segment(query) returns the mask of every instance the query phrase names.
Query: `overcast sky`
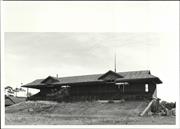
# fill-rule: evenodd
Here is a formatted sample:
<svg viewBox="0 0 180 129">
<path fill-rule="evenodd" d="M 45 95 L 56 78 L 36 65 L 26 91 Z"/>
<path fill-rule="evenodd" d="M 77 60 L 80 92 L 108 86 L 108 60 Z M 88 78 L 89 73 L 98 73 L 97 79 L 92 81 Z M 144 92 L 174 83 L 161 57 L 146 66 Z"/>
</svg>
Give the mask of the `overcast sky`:
<svg viewBox="0 0 180 129">
<path fill-rule="evenodd" d="M 68 76 L 89 74 L 104 73 L 110 70 L 114 70 L 114 53 L 116 50 L 117 58 L 117 72 L 136 70 L 151 70 L 152 74 L 159 77 L 163 82 L 163 84 L 158 85 L 158 92 L 160 97 L 171 99 L 176 99 L 171 95 L 176 93 L 179 85 L 178 82 L 178 43 L 176 35 L 165 33 L 95 33 L 27 33 L 18 33 L 10 32 L 5 34 L 5 81 L 6 85 L 16 86 L 20 86 L 21 83 L 25 84 L 40 78 L 45 78 L 49 75 L 54 76 L 59 75 L 59 77 Z M 169 96 L 163 94 L 168 92 L 172 93 Z"/>
<path fill-rule="evenodd" d="M 49 75 L 54 76 L 59 75 L 59 77 L 77 75 L 103 73 L 114 69 L 114 53 L 116 50 L 117 58 L 117 71 L 146 70 L 151 70 L 152 74 L 159 77 L 163 82 L 163 84 L 158 85 L 158 96 L 163 99 L 174 101 L 179 99 L 179 1 L 167 1 L 165 2 L 159 1 L 87 1 L 83 2 L 79 1 L 70 2 L 64 1 L 49 1 L 43 2 L 39 1 L 33 2 L 34 1 L 16 2 L 7 1 L 2 3 L 3 5 L 2 14 L 2 32 L 5 32 L 4 47 L 5 53 L 1 52 L 4 54 L 5 64 L 5 76 L 4 85 L 10 85 L 14 87 L 20 86 L 21 83 L 25 84 L 39 78 L 45 78 Z M 12 33 L 14 32 L 22 32 L 20 33 Z M 60 32 L 58 33 L 51 33 L 53 32 Z"/>
</svg>

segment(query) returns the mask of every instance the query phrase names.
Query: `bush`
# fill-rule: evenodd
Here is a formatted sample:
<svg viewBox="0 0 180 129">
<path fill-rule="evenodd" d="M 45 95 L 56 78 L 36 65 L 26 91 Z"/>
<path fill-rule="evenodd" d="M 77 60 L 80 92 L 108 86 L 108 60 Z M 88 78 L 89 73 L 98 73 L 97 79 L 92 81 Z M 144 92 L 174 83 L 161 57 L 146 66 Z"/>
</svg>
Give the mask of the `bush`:
<svg viewBox="0 0 180 129">
<path fill-rule="evenodd" d="M 160 112 L 160 108 L 159 101 L 154 101 L 151 107 L 151 112 L 154 113 Z"/>
<path fill-rule="evenodd" d="M 170 103 L 165 101 L 162 101 L 160 104 L 167 108 L 169 110 L 174 109 L 172 108 L 176 108 L 176 101 L 175 103 L 171 102 Z"/>
</svg>

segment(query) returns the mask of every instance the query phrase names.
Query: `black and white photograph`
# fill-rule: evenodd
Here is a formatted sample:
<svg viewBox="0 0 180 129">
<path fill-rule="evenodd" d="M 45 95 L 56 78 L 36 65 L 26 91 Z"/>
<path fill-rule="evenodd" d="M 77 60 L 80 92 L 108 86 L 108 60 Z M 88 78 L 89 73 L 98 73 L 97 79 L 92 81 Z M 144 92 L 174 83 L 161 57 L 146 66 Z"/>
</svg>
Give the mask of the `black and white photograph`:
<svg viewBox="0 0 180 129">
<path fill-rule="evenodd" d="M 36 2 L 3 2 L 3 27 L 1 55 L 2 82 L 1 89 L 1 121 L 4 128 L 25 128 L 30 127 L 37 128 L 41 127 L 45 128 L 52 127 L 90 127 L 95 128 L 100 127 L 137 128 L 141 126 L 145 128 L 150 127 L 158 128 L 159 127 L 165 128 L 166 127 L 175 128 L 179 127 L 179 22 L 179 2 L 175 1 L 170 2 L 140 1 L 133 1 L 129 2 L 125 1 L 83 2 Z"/>
</svg>

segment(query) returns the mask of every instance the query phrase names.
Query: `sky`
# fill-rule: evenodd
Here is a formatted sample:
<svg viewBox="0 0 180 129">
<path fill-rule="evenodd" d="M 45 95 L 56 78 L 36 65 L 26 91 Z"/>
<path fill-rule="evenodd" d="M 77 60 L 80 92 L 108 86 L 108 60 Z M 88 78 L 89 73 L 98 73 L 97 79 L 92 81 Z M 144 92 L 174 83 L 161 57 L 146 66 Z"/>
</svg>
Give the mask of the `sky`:
<svg viewBox="0 0 180 129">
<path fill-rule="evenodd" d="M 176 36 L 169 33 L 112 33 L 108 32 L 102 33 L 93 33 L 61 32 L 57 33 L 49 32 L 48 33 L 32 32 L 7 32 L 5 35 L 5 81 L 6 85 L 18 87 L 23 83 L 24 84 L 28 83 L 36 79 L 45 78 L 50 75 L 55 77 L 57 73 L 59 77 L 91 74 L 104 73 L 110 70 L 114 70 L 114 53 L 116 53 L 117 67 L 117 72 L 143 70 L 150 70 L 152 74 L 160 78 L 163 82 L 163 84 L 158 85 L 158 94 L 161 98 L 165 98 L 175 100 L 176 96 L 172 97 L 176 93 L 179 86 L 178 81 L 178 43 L 176 40 Z M 169 96 L 165 93 L 170 93 Z"/>
<path fill-rule="evenodd" d="M 3 62 L 4 76 L 3 75 L 4 85 L 10 85 L 14 87 L 19 87 L 21 83 L 25 84 L 39 78 L 45 78 L 49 75 L 54 76 L 59 75 L 59 77 L 64 76 L 68 76 L 99 73 L 104 73 L 111 69 L 112 71 L 114 68 L 114 52 L 116 52 L 117 58 L 117 71 L 146 70 L 150 70 L 152 74 L 159 77 L 163 82 L 163 84 L 158 85 L 158 96 L 163 99 L 171 101 L 177 101 L 179 98 L 179 1 L 99 1 L 94 2 L 90 1 L 83 2 L 79 1 L 71 2 L 48 1 L 46 2 L 34 1 L 16 2 L 7 1 L 2 3 L 3 4 L 2 13 L 2 33 L 2 44 L 1 53 L 4 58 L 0 58 Z"/>
</svg>

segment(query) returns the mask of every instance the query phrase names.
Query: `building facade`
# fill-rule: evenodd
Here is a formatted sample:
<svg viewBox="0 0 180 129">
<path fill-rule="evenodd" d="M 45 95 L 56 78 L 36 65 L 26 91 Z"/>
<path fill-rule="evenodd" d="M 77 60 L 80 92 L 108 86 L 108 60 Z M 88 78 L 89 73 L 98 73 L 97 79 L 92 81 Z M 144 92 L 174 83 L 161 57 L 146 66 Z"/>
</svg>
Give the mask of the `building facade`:
<svg viewBox="0 0 180 129">
<path fill-rule="evenodd" d="M 140 99 L 149 99 L 156 95 L 156 88 L 157 84 L 161 84 L 162 82 L 159 78 L 151 74 L 149 70 L 141 71 L 118 72 L 114 72 L 110 70 L 110 71 L 107 72 L 103 74 L 84 75 L 80 76 L 64 77 L 57 78 L 50 76 L 44 79 L 38 79 L 28 84 L 22 86 L 22 87 L 39 89 L 41 91 L 40 92 L 28 98 L 30 100 L 44 100 L 65 101 L 71 101 L 94 100 L 114 100 L 125 99 L 129 100 Z"/>
</svg>

